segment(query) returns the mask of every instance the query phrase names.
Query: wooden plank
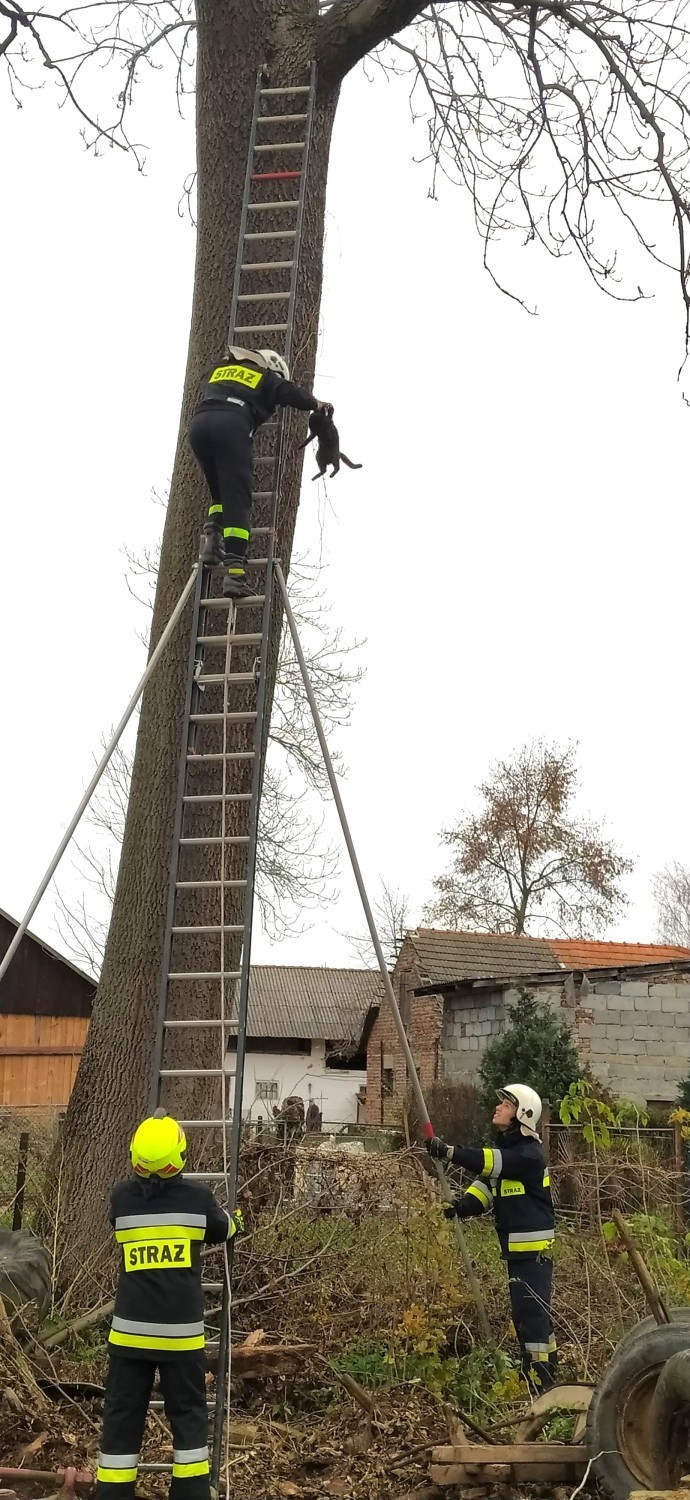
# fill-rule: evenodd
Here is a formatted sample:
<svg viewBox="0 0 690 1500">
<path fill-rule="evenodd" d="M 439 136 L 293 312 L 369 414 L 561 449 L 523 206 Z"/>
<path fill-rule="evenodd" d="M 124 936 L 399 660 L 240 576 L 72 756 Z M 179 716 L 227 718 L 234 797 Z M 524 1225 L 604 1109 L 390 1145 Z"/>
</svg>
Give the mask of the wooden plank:
<svg viewBox="0 0 690 1500">
<path fill-rule="evenodd" d="M 80 1056 L 82 1052 L 82 1047 L 62 1045 L 48 1046 L 41 1045 L 39 1046 L 0 1046 L 0 1057 L 45 1057 Z"/>
<path fill-rule="evenodd" d="M 459 1464 L 473 1466 L 499 1463 L 516 1464 L 525 1463 L 536 1464 L 588 1463 L 590 1452 L 582 1445 L 575 1446 L 561 1443 L 524 1442 L 509 1444 L 492 1444 L 468 1443 L 438 1446 L 432 1449 L 431 1459 L 434 1464 Z"/>
<path fill-rule="evenodd" d="M 491 1472 L 506 1470 L 514 1483 L 568 1483 L 583 1477 L 586 1471 L 586 1464 L 574 1458 L 569 1463 L 542 1465 L 535 1464 L 474 1466 L 461 1464 L 429 1464 L 428 1475 L 431 1481 L 440 1486 L 472 1485 L 489 1482 Z M 672 1491 L 667 1500 L 687 1500 L 687 1490 L 676 1497 Z M 654 1500 L 649 1492 L 640 1492 L 639 1500 Z"/>
</svg>

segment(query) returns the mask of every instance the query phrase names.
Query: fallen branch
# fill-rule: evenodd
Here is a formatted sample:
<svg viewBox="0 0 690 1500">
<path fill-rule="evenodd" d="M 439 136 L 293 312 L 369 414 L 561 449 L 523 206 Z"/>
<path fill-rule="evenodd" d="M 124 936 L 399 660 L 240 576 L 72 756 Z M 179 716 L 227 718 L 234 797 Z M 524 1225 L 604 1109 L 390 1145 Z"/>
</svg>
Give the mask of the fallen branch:
<svg viewBox="0 0 690 1500">
<path fill-rule="evenodd" d="M 101 1304 L 87 1313 L 67 1324 L 41 1341 L 41 1347 L 45 1349 L 53 1348 L 63 1343 L 71 1333 L 78 1333 L 96 1324 L 112 1313 L 114 1309 L 114 1299 Z"/>
</svg>

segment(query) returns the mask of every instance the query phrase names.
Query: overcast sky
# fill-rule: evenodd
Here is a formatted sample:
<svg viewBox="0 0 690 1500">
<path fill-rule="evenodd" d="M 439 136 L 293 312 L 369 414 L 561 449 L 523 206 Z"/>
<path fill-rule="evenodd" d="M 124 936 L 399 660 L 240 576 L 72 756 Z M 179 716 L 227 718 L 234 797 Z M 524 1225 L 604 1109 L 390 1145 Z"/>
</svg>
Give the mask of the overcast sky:
<svg viewBox="0 0 690 1500">
<path fill-rule="evenodd" d="M 501 248 L 501 275 L 540 309 L 534 318 L 498 292 L 485 272 L 469 202 L 448 183 L 432 202 L 422 129 L 411 127 L 404 85 L 369 84 L 359 72 L 342 89 L 329 180 L 325 283 L 316 393 L 334 402 L 344 450 L 365 467 L 317 487 L 308 456 L 296 547 L 322 564 L 334 622 L 366 640 L 352 724 L 339 740 L 349 769 L 344 794 L 366 877 L 375 889 L 379 874 L 408 891 L 418 909 L 446 860 L 438 830 L 469 806 L 489 763 L 533 736 L 580 741 L 581 811 L 606 818 L 608 831 L 636 861 L 628 914 L 611 936 L 643 941 L 655 937 L 650 874 L 669 858 L 690 861 L 687 785 L 688 411 L 675 378 L 682 356 L 682 307 L 674 277 L 650 263 L 631 272 L 655 298 L 638 305 L 616 305 L 596 290 L 575 256 L 556 265 L 513 239 Z M 152 75 L 139 105 L 138 137 L 150 144 L 144 175 L 118 150 L 95 159 L 84 151 L 75 117 L 48 90 L 25 96 L 22 110 L 0 98 L 4 182 L 0 599 L 6 697 L 1 752 L 0 906 L 20 917 L 82 792 L 101 733 L 117 720 L 143 666 L 142 613 L 127 590 L 123 549 L 153 545 L 163 520 L 149 493 L 166 488 L 174 453 L 191 305 L 194 235 L 177 204 L 193 159 L 192 115 L 180 122 L 164 76 Z M 353 882 L 343 860 L 338 902 L 302 935 L 275 948 L 259 935 L 254 957 L 286 963 L 348 963 L 353 957 L 343 933 L 362 926 Z M 52 897 L 46 897 L 32 927 L 58 947 Z M 67 858 L 61 885 L 71 897 L 80 890 Z"/>
</svg>

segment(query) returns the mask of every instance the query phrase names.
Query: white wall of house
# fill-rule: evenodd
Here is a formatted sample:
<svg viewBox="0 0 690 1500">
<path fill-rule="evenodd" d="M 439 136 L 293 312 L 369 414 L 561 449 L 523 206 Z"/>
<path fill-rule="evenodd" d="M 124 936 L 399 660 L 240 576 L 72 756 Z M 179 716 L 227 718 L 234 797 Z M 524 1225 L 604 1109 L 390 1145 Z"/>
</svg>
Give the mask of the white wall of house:
<svg viewBox="0 0 690 1500">
<path fill-rule="evenodd" d="M 290 1095 L 301 1095 L 306 1107 L 313 1100 L 321 1111 L 324 1124 L 357 1122 L 357 1093 L 366 1084 L 366 1071 L 362 1069 L 332 1069 L 325 1066 L 325 1042 L 312 1041 L 310 1054 L 247 1052 L 246 1059 L 243 1098 L 243 1116 L 247 1119 L 272 1118 L 272 1105 L 279 1105 Z M 228 1053 L 226 1065 L 229 1072 L 234 1072 L 235 1060 L 234 1053 Z"/>
</svg>

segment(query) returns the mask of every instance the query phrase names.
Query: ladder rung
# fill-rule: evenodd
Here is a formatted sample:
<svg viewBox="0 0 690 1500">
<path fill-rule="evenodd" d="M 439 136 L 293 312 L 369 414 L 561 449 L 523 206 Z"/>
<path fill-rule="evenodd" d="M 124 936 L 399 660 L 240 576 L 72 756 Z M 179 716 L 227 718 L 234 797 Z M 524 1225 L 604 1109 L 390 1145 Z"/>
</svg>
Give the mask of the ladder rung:
<svg viewBox="0 0 690 1500">
<path fill-rule="evenodd" d="M 151 1409 L 160 1410 L 164 1409 L 164 1403 L 162 1399 L 156 1398 L 149 1401 L 149 1406 Z M 206 1406 L 209 1411 L 215 1411 L 215 1401 L 207 1401 Z M 144 1464 L 140 1464 L 138 1468 L 142 1469 L 146 1467 Z M 168 1470 L 172 1465 L 167 1465 Z M 190 1175 L 185 1172 L 185 1176 Z"/>
<path fill-rule="evenodd" d="M 292 269 L 295 263 L 294 261 L 270 261 L 268 262 L 259 262 L 242 264 L 241 269 L 242 272 L 281 270 Z"/>
<path fill-rule="evenodd" d="M 298 94 L 308 94 L 310 91 L 310 85 L 302 85 L 304 86 L 286 87 L 276 87 L 262 88 L 260 92 L 261 97 L 271 97 L 286 96 Z"/>
<path fill-rule="evenodd" d="M 206 674 L 195 677 L 195 683 L 199 686 L 217 685 L 222 684 L 227 680 L 229 684 L 256 684 L 256 675 L 253 671 L 246 673 L 241 673 L 227 674 L 227 678 L 222 674 Z"/>
<path fill-rule="evenodd" d="M 258 527 L 253 529 L 252 527 L 251 536 L 270 536 L 273 532 L 274 528 L 268 527 Z M 257 493 L 253 498 L 265 498 L 267 497 Z M 268 461 L 274 462 L 276 458 L 273 458 Z M 271 492 L 268 492 L 270 498 Z M 265 461 L 264 459 L 259 461 Z"/>
<path fill-rule="evenodd" d="M 244 845 L 249 843 L 249 835 L 227 835 L 226 836 L 196 837 L 187 837 L 181 838 L 179 842 L 181 847 L 203 847 L 211 845 L 218 845 L 223 843 L 231 845 Z"/>
<path fill-rule="evenodd" d="M 257 558 L 245 558 L 245 564 L 247 569 L 265 567 L 268 561 L 267 557 L 259 557 Z M 210 571 L 225 571 L 226 567 L 226 563 L 220 563 L 216 564 L 206 564 Z M 262 499 L 271 498 L 272 492 L 261 493 L 257 491 L 252 498 L 257 499 Z M 273 560 L 280 562 L 280 557 Z"/>
<path fill-rule="evenodd" d="M 283 151 L 298 150 L 303 151 L 305 147 L 305 141 L 297 142 L 273 143 L 272 144 L 266 143 L 255 145 L 255 153 L 265 153 L 273 151 Z"/>
<path fill-rule="evenodd" d="M 176 889 L 190 890 L 193 889 L 220 889 L 222 884 L 224 888 L 233 889 L 238 889 L 246 887 L 247 883 L 246 879 L 228 879 L 222 882 L 218 880 L 180 881 L 176 881 Z M 222 757 L 209 756 L 204 759 L 221 759 Z"/>
<path fill-rule="evenodd" d="M 201 1128 L 206 1127 L 221 1128 L 231 1124 L 231 1120 L 213 1119 L 204 1120 L 198 1119 L 178 1119 L 178 1123 L 184 1128 Z"/>
<path fill-rule="evenodd" d="M 237 299 L 238 303 L 250 303 L 268 301 L 289 300 L 291 294 L 290 290 L 286 290 L 277 292 L 244 294 L 238 295 Z"/>
<path fill-rule="evenodd" d="M 302 170 L 286 170 L 284 171 L 278 171 L 262 173 L 251 173 L 251 181 L 256 182 L 276 181 L 285 180 L 292 180 L 302 178 Z"/>
<path fill-rule="evenodd" d="M 166 1029 L 196 1028 L 205 1027 L 219 1028 L 223 1026 L 236 1025 L 236 1019 L 227 1019 L 224 1022 L 221 1018 L 207 1019 L 197 1019 L 171 1020 L 167 1020 L 163 1022 Z"/>
<path fill-rule="evenodd" d="M 297 208 L 299 205 L 299 199 L 283 200 L 273 203 L 270 202 L 252 203 L 247 204 L 247 210 L 259 212 L 292 208 Z M 248 234 L 244 237 L 248 239 L 255 238 L 269 238 L 268 233 L 263 236 Z M 275 231 L 270 234 L 270 238 L 283 237 L 282 232 Z M 289 232 L 294 234 L 294 231 Z"/>
<path fill-rule="evenodd" d="M 249 760 L 253 759 L 255 755 L 255 751 L 246 751 L 244 752 L 206 753 L 197 755 L 189 753 L 187 756 L 188 763 L 215 762 L 221 762 L 225 759 L 230 761 L 235 760 Z"/>
<path fill-rule="evenodd" d="M 241 976 L 240 971 L 227 971 L 223 974 L 219 971 L 170 972 L 167 977 L 169 981 L 178 980 L 203 980 L 224 978 L 230 980 L 238 980 Z"/>
<path fill-rule="evenodd" d="M 258 118 L 258 124 L 291 123 L 299 123 L 307 120 L 308 116 L 305 112 L 295 114 L 261 115 Z"/>
<path fill-rule="evenodd" d="M 273 491 L 255 491 L 253 495 L 253 500 L 269 500 L 272 496 Z M 274 464 L 278 461 L 274 454 L 273 456 L 265 456 L 257 458 L 253 461 L 258 462 L 267 462 Z"/>
<path fill-rule="evenodd" d="M 243 713 L 233 712 L 226 715 L 222 713 L 196 714 L 190 715 L 190 722 L 199 723 L 216 723 L 226 721 L 236 723 L 250 722 L 256 719 L 257 716 L 256 711 L 250 712 Z"/>
<path fill-rule="evenodd" d="M 245 241 L 255 241 L 253 242 L 272 240 L 287 240 L 296 238 L 296 230 L 286 230 L 284 231 L 251 232 L 245 233 Z M 254 205 L 255 208 L 264 207 L 264 205 Z"/>
<path fill-rule="evenodd" d="M 225 1070 L 221 1068 L 207 1069 L 161 1068 L 159 1071 L 159 1077 L 219 1077 L 224 1076 Z M 185 1173 L 186 1176 L 198 1175 L 200 1174 Z"/>
<path fill-rule="evenodd" d="M 187 795 L 183 797 L 183 803 L 187 805 L 217 804 L 224 802 L 247 802 L 251 800 L 251 793 L 248 792 L 244 793 L 207 794 L 191 795 Z"/>
<path fill-rule="evenodd" d="M 233 646 L 246 646 L 260 644 L 262 639 L 261 633 L 252 633 L 254 634 L 232 635 L 230 638 Z M 197 637 L 197 644 L 213 646 L 226 646 L 228 641 L 228 635 L 220 636 L 201 636 Z"/>
<path fill-rule="evenodd" d="M 203 609 L 222 608 L 227 608 L 228 604 L 232 602 L 238 607 L 257 607 L 264 604 L 264 595 L 256 595 L 242 598 L 232 601 L 222 597 L 204 599 L 201 606 Z"/>
<path fill-rule="evenodd" d="M 201 934 L 219 934 L 223 933 L 232 934 L 242 933 L 244 930 L 244 924 L 227 924 L 222 927 L 220 925 L 210 926 L 172 926 L 172 935 Z"/>
<path fill-rule="evenodd" d="M 202 1290 L 218 1292 L 224 1290 L 224 1283 L 220 1282 L 202 1281 Z M 188 1125 L 197 1122 L 183 1122 Z"/>
<path fill-rule="evenodd" d="M 287 323 L 279 324 L 267 324 L 235 326 L 234 335 L 253 333 L 284 332 L 289 328 Z"/>
</svg>

